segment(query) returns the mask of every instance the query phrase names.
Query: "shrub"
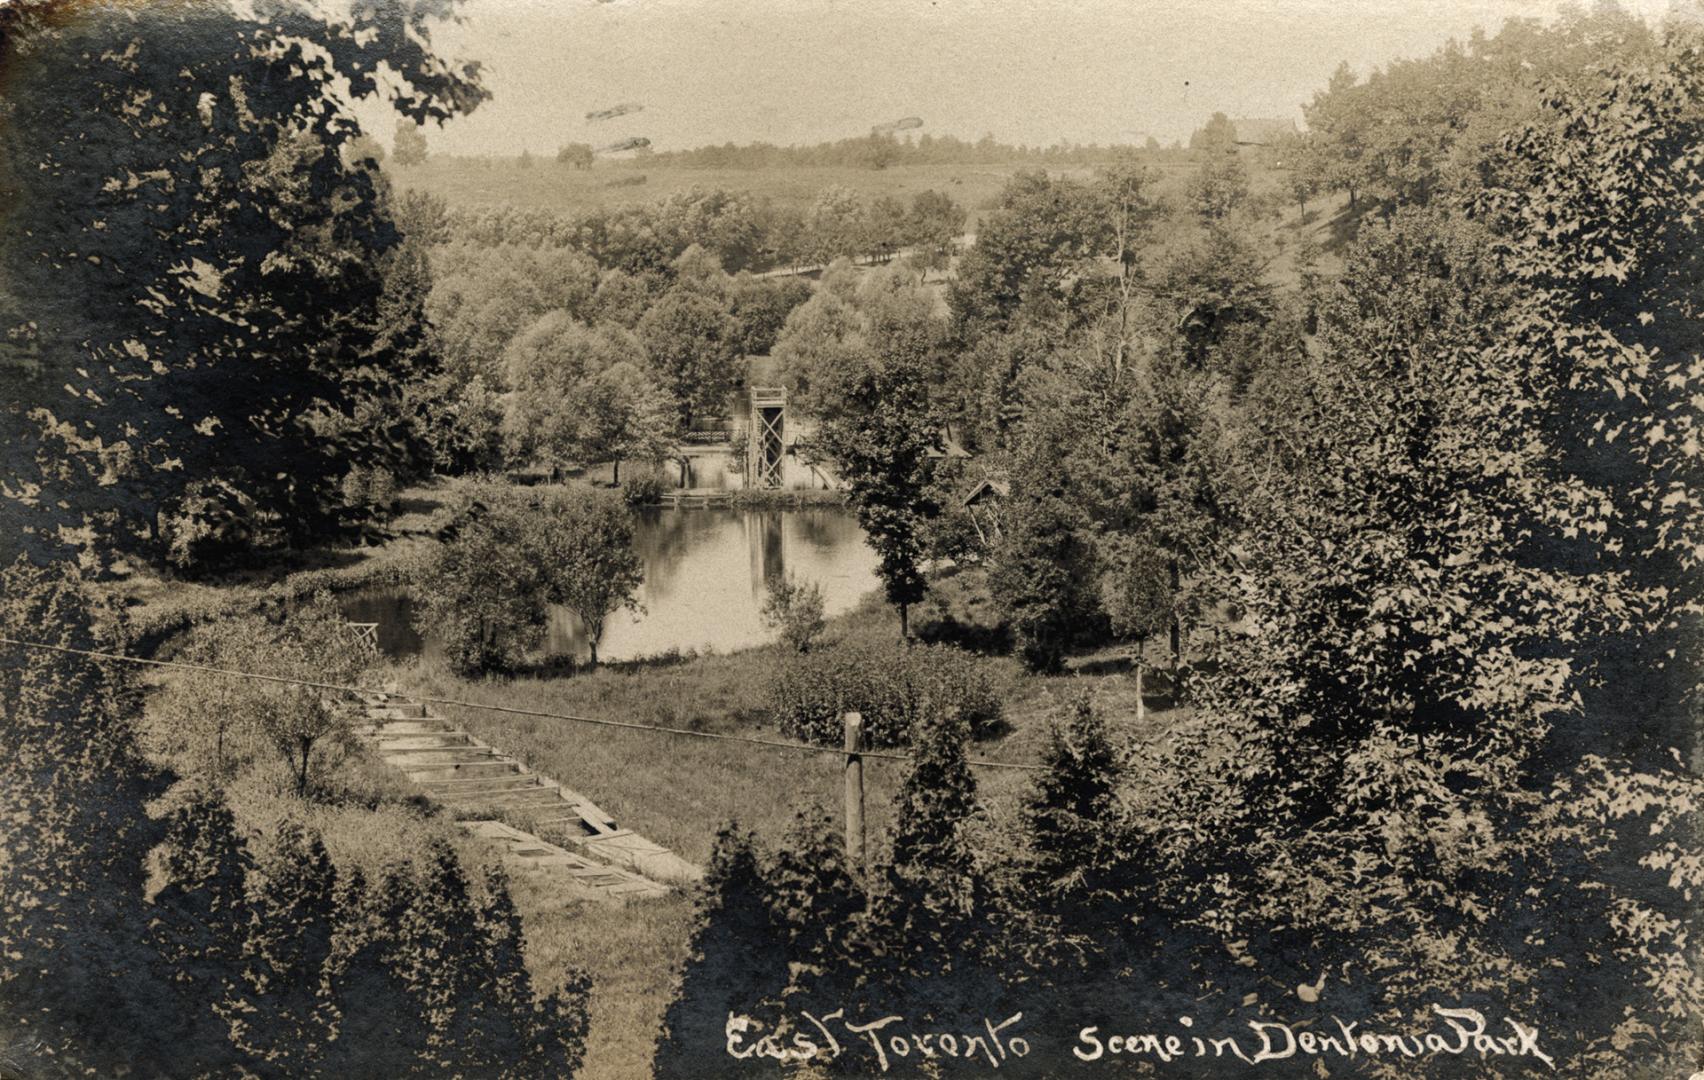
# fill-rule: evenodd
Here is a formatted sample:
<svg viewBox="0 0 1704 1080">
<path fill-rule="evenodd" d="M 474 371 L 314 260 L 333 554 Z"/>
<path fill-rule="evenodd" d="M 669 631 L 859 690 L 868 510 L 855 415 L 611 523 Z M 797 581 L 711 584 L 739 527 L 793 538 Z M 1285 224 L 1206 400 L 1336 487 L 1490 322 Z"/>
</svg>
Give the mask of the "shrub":
<svg viewBox="0 0 1704 1080">
<path fill-rule="evenodd" d="M 341 482 L 341 492 L 344 504 L 348 507 L 356 509 L 390 510 L 395 506 L 398 490 L 397 480 L 390 471 L 382 467 L 354 466 Z"/>
<path fill-rule="evenodd" d="M 797 582 L 791 574 L 768 581 L 767 594 L 760 614 L 765 625 L 778 631 L 782 641 L 798 653 L 806 653 L 825 627 L 823 593 L 815 582 Z"/>
<path fill-rule="evenodd" d="M 631 470 L 628 478 L 621 485 L 622 496 L 629 506 L 637 506 L 651 504 L 659 501 L 664 489 L 664 483 L 659 473 L 652 471 Z"/>
<path fill-rule="evenodd" d="M 792 658 L 780 668 L 769 686 L 769 710 L 782 733 L 820 745 L 838 745 L 843 737 L 842 713 L 852 711 L 861 713 L 871 746 L 908 745 L 914 723 L 921 717 L 957 711 L 975 737 L 987 733 L 999 719 L 1002 709 L 998 685 L 988 662 L 947 646 L 862 645 L 845 645 Z"/>
</svg>

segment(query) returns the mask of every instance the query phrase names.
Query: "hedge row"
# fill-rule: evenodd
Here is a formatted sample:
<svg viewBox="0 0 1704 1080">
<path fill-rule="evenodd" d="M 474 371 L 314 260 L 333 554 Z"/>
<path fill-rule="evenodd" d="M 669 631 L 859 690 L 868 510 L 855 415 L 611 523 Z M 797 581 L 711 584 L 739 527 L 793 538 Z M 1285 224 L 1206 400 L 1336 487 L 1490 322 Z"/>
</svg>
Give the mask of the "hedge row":
<svg viewBox="0 0 1704 1080">
<path fill-rule="evenodd" d="M 879 747 L 909 744 L 913 722 L 920 716 L 956 710 L 968 721 L 973 737 L 987 733 L 1000 718 L 1002 707 L 997 681 L 990 662 L 947 646 L 929 645 L 841 645 L 788 659 L 772 678 L 767 692 L 770 715 L 782 733 L 818 745 L 839 745 L 843 739 L 842 713 L 852 711 L 861 712 L 869 745 Z"/>
</svg>

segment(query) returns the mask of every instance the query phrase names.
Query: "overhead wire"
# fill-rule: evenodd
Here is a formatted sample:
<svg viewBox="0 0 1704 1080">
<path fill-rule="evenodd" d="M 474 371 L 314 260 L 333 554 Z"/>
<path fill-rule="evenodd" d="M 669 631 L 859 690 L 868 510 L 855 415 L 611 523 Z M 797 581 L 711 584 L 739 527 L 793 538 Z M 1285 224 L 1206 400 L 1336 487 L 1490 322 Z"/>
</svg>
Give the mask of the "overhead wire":
<svg viewBox="0 0 1704 1080">
<path fill-rule="evenodd" d="M 806 753 L 846 756 L 849 752 L 842 748 L 821 746 L 729 733 L 706 732 L 692 729 L 591 717 L 448 698 L 411 695 L 411 700 L 426 705 L 468 709 L 607 727 L 711 740 L 734 742 Z M 387 692 L 371 687 L 355 687 L 288 676 L 272 675 L 177 661 L 163 660 L 0 637 L 0 644 L 49 651 L 95 659 L 287 684 L 355 695 L 381 694 Z M 1038 765 L 973 758 L 965 760 L 972 767 L 1033 771 L 1042 771 Z M 911 762 L 910 755 L 870 750 L 856 751 L 861 758 Z"/>
</svg>

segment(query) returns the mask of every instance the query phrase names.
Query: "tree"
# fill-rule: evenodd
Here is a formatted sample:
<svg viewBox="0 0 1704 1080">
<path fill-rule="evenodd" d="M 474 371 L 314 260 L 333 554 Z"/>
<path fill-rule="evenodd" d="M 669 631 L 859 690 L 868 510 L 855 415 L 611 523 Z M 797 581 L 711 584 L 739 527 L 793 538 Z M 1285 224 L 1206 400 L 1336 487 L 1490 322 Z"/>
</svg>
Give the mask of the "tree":
<svg viewBox="0 0 1704 1080">
<path fill-rule="evenodd" d="M 462 512 L 453 538 L 443 544 L 413 586 L 418 602 L 416 626 L 441 635 L 448 664 L 459 674 L 512 670 L 542 638 L 548 620 L 541 576 L 525 547 L 528 536 L 516 508 L 495 492 L 487 492 Z"/>
<path fill-rule="evenodd" d="M 244 969 L 243 949 L 251 913 L 245 889 L 251 860 L 229 808 L 216 791 L 193 791 L 170 813 L 162 861 L 163 884 L 152 900 L 159 914 L 150 926 L 148 939 L 170 971 L 170 1007 L 148 1034 L 157 1040 L 172 1072 L 183 1074 L 219 1074 L 238 1070 L 244 1056 L 228 1034 L 240 1011 Z"/>
<path fill-rule="evenodd" d="M 1023 798 L 1019 830 L 1027 842 L 1018 865 L 1017 886 L 1023 893 L 1022 908 L 1041 918 L 1043 938 L 1055 953 L 1080 963 L 1090 956 L 1118 955 L 1120 942 L 1131 933 L 1134 912 L 1126 890 L 1136 868 L 1129 864 L 1134 847 L 1117 794 L 1121 762 L 1105 725 L 1086 696 L 1078 696 L 1051 721 L 1040 774 Z M 1118 969 L 1115 963 L 1099 973 L 1108 976 Z"/>
<path fill-rule="evenodd" d="M 1104 567 L 1100 581 L 1100 603 L 1114 635 L 1136 641 L 1135 662 L 1136 718 L 1141 720 L 1145 714 L 1144 691 L 1145 644 L 1148 638 L 1169 628 L 1174 622 L 1174 590 L 1167 561 L 1157 547 L 1144 538 L 1114 533 L 1107 541 L 1110 551 L 1103 554 L 1100 563 Z"/>
<path fill-rule="evenodd" d="M 928 372 L 916 355 L 890 354 L 855 373 L 843 399 L 843 412 L 822 424 L 818 437 L 846 485 L 859 522 L 879 559 L 878 570 L 888 602 L 898 609 L 901 639 L 909 638 L 908 609 L 924 597 L 927 583 L 923 573 L 923 521 L 935 513 L 928 477 L 931 453 L 941 449 L 940 417 L 929 397 Z"/>
<path fill-rule="evenodd" d="M 45 4 L 9 4 L 0 31 L 13 104 L 4 134 L 6 237 L 0 251 L 7 283 L 4 422 L 9 505 L 19 518 L 7 541 L 52 549 L 65 529 L 93 528 L 111 540 L 160 556 L 175 529 L 228 523 L 235 501 L 193 499 L 195 483 L 238 490 L 289 539 L 322 531 L 341 503 L 336 486 L 349 467 L 390 453 L 388 429 L 322 431 L 321 420 L 346 417 L 395 389 L 384 358 L 375 356 L 388 253 L 398 243 L 381 174 L 342 153 L 361 130 L 343 100 L 385 98 L 410 118 L 444 117 L 473 107 L 483 96 L 471 71 L 446 64 L 430 51 L 433 5 L 400 4 L 336 14 L 307 3 L 287 3 L 274 20 L 219 5 L 94 11 L 71 21 L 50 17 Z M 305 48 L 321 59 L 292 68 Z M 60 493 L 51 501 L 33 497 L 44 485 Z"/>
<path fill-rule="evenodd" d="M 333 952 L 326 972 L 328 997 L 336 1011 L 337 1036 L 324 1051 L 325 1076 L 387 1075 L 403 1077 L 429 1075 L 424 1065 L 435 1016 L 426 992 L 425 961 L 415 950 L 404 927 L 411 927 L 410 914 L 420 903 L 421 885 L 405 866 L 392 866 L 371 886 L 358 869 L 338 878 Z"/>
<path fill-rule="evenodd" d="M 881 990 L 893 1011 L 930 1018 L 985 1014 L 998 994 L 997 978 L 986 965 L 995 944 L 994 892 L 968 832 L 981 813 L 966 756 L 967 724 L 954 712 L 921 717 L 913 734 L 912 764 L 896 800 L 890 859 L 875 875 L 868 918 L 859 927 L 858 951 L 867 954 L 868 979 Z"/>
<path fill-rule="evenodd" d="M 137 750 L 129 720 L 140 707 L 140 693 L 128 670 L 70 654 L 0 645 L 0 814 L 8 824 L 0 833 L 0 1039 L 20 1057 L 45 1069 L 67 1066 L 108 1074 L 146 1062 L 165 1073 L 153 1035 L 170 1016 L 167 987 L 155 979 L 144 941 L 153 913 L 144 901 L 147 868 L 137 854 L 155 847 L 161 832 L 144 807 L 164 790 L 162 779 Z M 115 628 L 70 566 L 41 567 L 20 559 L 0 571 L 0 636 L 75 649 L 111 649 Z"/>
<path fill-rule="evenodd" d="M 837 991 L 852 988 L 858 963 L 851 948 L 855 929 L 867 909 L 868 897 L 858 877 L 866 869 L 850 864 L 843 836 L 832 818 L 819 807 L 800 811 L 764 871 L 772 916 L 785 946 L 787 966 L 794 974 L 786 996 L 802 998 L 804 1008 L 825 1002 L 844 1000 Z"/>
<path fill-rule="evenodd" d="M 772 351 L 780 380 L 787 386 L 790 402 L 803 412 L 821 416 L 839 408 L 840 384 L 846 372 L 858 370 L 865 362 L 862 356 L 866 335 L 864 317 L 857 302 L 858 280 L 849 263 L 843 260 L 829 267 L 816 291 L 788 315 Z"/>
<path fill-rule="evenodd" d="M 638 321 L 638 333 L 645 346 L 651 371 L 676 402 L 682 428 L 690 429 L 695 418 L 723 416 L 728 395 L 743 385 L 744 373 L 736 347 L 739 329 L 724 304 L 696 292 L 671 290 Z"/>
<path fill-rule="evenodd" d="M 346 753 L 354 744 L 349 722 L 354 705 L 323 689 L 323 685 L 350 686 L 358 683 L 368 657 L 350 646 L 343 616 L 328 593 L 319 594 L 261 639 L 261 647 L 240 657 L 241 669 L 301 682 L 250 683 L 242 701 L 259 735 L 272 745 L 289 768 L 297 798 L 307 795 L 316 763 L 330 753 Z"/>
<path fill-rule="evenodd" d="M 511 392 L 507 398 L 503 426 L 509 455 L 515 460 L 538 460 L 560 468 L 584 459 L 601 460 L 628 425 L 639 398 L 611 400 L 611 390 L 624 389 L 640 396 L 647 388 L 633 385 L 629 376 L 644 359 L 643 347 L 634 335 L 613 325 L 594 329 L 572 319 L 565 311 L 553 310 L 516 336 L 505 351 L 504 362 Z M 623 371 L 612 380 L 603 377 L 618 366 Z"/>
<path fill-rule="evenodd" d="M 807 212 L 805 227 L 809 242 L 807 257 L 818 263 L 827 264 L 841 257 L 855 257 L 862 252 L 867 235 L 866 208 L 854 191 L 835 185 L 822 191 Z"/>
<path fill-rule="evenodd" d="M 744 1044 L 755 1045 L 764 1032 L 738 1026 L 737 1016 L 757 1018 L 779 999 L 789 980 L 781 934 L 774 922 L 760 856 L 753 837 L 730 822 L 718 830 L 697 900 L 695 922 L 680 983 L 663 1018 L 662 1032 L 652 1062 L 652 1074 L 660 1080 L 685 1080 L 702 1076 L 706 1047 L 719 1051 L 736 1033 Z M 721 1068 L 754 1071 L 771 1062 L 729 1058 Z"/>
<path fill-rule="evenodd" d="M 1091 524 L 1086 507 L 1067 480 L 1063 445 L 1057 431 L 1047 431 L 1038 423 L 1032 425 L 1015 459 L 1011 496 L 1004 502 L 1002 534 L 990 553 L 988 583 L 992 598 L 1009 625 L 1025 665 L 1036 671 L 1058 671 L 1068 646 L 1093 624 L 1098 612 L 1092 585 L 1096 578 L 1095 548 L 1090 538 Z"/>
<path fill-rule="evenodd" d="M 502 464 L 504 403 L 479 374 L 464 383 L 446 372 L 417 386 L 415 402 L 427 433 L 432 463 L 437 470 L 448 475 L 494 470 Z"/>
<path fill-rule="evenodd" d="M 589 1025 L 590 981 L 582 970 L 570 970 L 563 984 L 549 993 L 539 993 L 527 967 L 522 922 L 510 896 L 506 877 L 499 868 L 489 867 L 485 875 L 482 899 L 476 917 L 491 969 L 484 986 L 476 992 L 497 1019 L 486 1031 L 495 1034 L 490 1060 L 497 1074 L 517 1080 L 540 1076 L 574 1076 L 582 1064 Z"/>
<path fill-rule="evenodd" d="M 642 564 L 634 551 L 631 516 L 616 497 L 576 487 L 569 490 L 527 490 L 482 489 L 463 515 L 454 539 L 447 542 L 416 586 L 422 602 L 417 621 L 443 635 L 448 660 L 461 673 L 513 669 L 542 638 L 552 603 L 567 607 L 583 620 L 596 664 L 596 644 L 608 614 L 623 606 L 638 607 L 632 595 L 642 580 Z"/>
<path fill-rule="evenodd" d="M 539 539 L 537 554 L 545 599 L 573 611 L 585 628 L 592 666 L 598 663 L 597 645 L 609 614 L 621 608 L 640 610 L 634 595 L 643 580 L 643 565 L 634 548 L 632 515 L 621 502 L 609 494 L 587 492 L 561 496 L 545 496 L 533 510 Z"/>
<path fill-rule="evenodd" d="M 731 314 L 737 325 L 737 351 L 743 355 L 761 355 L 771 353 L 790 314 L 813 296 L 814 291 L 808 283 L 797 278 L 760 279 L 743 273 L 733 278 Z"/>
<path fill-rule="evenodd" d="M 944 262 L 944 257 L 951 252 L 964 230 L 967 218 L 966 211 L 946 194 L 934 191 L 923 191 L 914 196 L 905 226 L 907 242 L 933 257 L 932 264 Z"/>
<path fill-rule="evenodd" d="M 393 159 L 396 164 L 409 167 L 424 164 L 428 156 L 428 144 L 419 124 L 411 123 L 406 120 L 399 120 L 396 125 L 393 137 Z"/>
<path fill-rule="evenodd" d="M 600 322 L 612 322 L 629 329 L 634 329 L 655 299 L 661 295 L 665 283 L 659 275 L 637 275 L 617 268 L 607 270 L 602 273 L 592 301 L 591 311 L 594 319 Z"/>
<path fill-rule="evenodd" d="M 265 842 L 249 877 L 253 890 L 242 953 L 243 976 L 231 1014 L 230 1038 L 262 1076 L 312 1076 L 324 1063 L 332 1041 L 339 1034 L 329 979 L 337 919 L 338 875 L 319 835 L 288 819 Z"/>
<path fill-rule="evenodd" d="M 437 271 L 427 306 L 447 368 L 465 381 L 480 374 L 490 386 L 506 386 L 506 350 L 524 333 L 549 316 L 585 323 L 592 321 L 600 270 L 594 260 L 583 252 L 563 247 L 529 247 L 507 243 L 489 248 L 455 243 L 438 249 L 433 260 Z"/>
<path fill-rule="evenodd" d="M 155 757 L 167 760 L 176 774 L 218 789 L 253 764 L 257 753 L 253 683 L 212 672 L 183 671 L 158 691 L 139 734 L 144 747 Z M 204 627 L 190 631 L 179 654 L 184 662 L 204 667 L 246 670 L 245 664 L 263 653 L 263 645 L 270 637 L 269 627 L 259 618 L 226 621 L 215 629 Z"/>
<path fill-rule="evenodd" d="M 766 595 L 760 614 L 765 625 L 777 631 L 783 643 L 799 653 L 806 653 L 824 628 L 822 591 L 814 582 L 796 582 L 790 574 L 772 579 L 766 583 Z"/>
<path fill-rule="evenodd" d="M 677 255 L 695 244 L 714 256 L 720 266 L 730 274 L 751 268 L 759 256 L 763 240 L 761 209 L 747 193 L 695 188 L 675 193 L 655 206 L 652 212 L 659 229 L 670 236 L 674 251 Z"/>
<path fill-rule="evenodd" d="M 557 163 L 582 171 L 591 169 L 595 159 L 593 148 L 589 144 L 578 142 L 563 145 L 559 150 L 556 157 Z"/>
<path fill-rule="evenodd" d="M 1086 265 L 1106 248 L 1108 219 L 1091 185 L 1068 179 L 1052 179 L 1042 172 L 1018 172 L 1007 183 L 994 210 L 979 223 L 976 242 L 964 255 L 949 297 L 955 321 L 972 334 L 1006 330 L 1022 306 L 1059 302 L 1069 282 L 1077 277 Z"/>
<path fill-rule="evenodd" d="M 612 479 L 619 484 L 621 461 L 634 459 L 655 469 L 677 449 L 678 417 L 673 401 L 646 372 L 634 363 L 618 363 L 595 376 L 582 388 L 581 401 L 584 410 L 579 429 L 579 451 L 587 461 L 613 461 Z"/>
<path fill-rule="evenodd" d="M 884 195 L 872 200 L 866 211 L 864 225 L 864 236 L 860 246 L 861 251 L 882 262 L 887 262 L 904 243 L 907 220 L 907 209 L 900 200 L 890 195 Z"/>
<path fill-rule="evenodd" d="M 896 267 L 858 281 L 846 267 L 831 268 L 816 296 L 794 311 L 777 344 L 776 355 L 800 405 L 821 420 L 816 442 L 848 486 L 850 500 L 881 561 L 880 571 L 889 600 L 899 609 L 902 638 L 907 635 L 909 606 L 923 598 L 923 522 L 937 512 L 931 496 L 932 455 L 942 451 L 943 416 L 930 391 L 944 381 L 945 326 L 935 312 L 935 301 L 914 272 Z"/>
<path fill-rule="evenodd" d="M 1247 200 L 1249 191 L 1248 176 L 1237 149 L 1234 129 L 1223 113 L 1216 113 L 1209 123 L 1191 139 L 1191 149 L 1197 151 L 1202 159 L 1200 167 L 1190 179 L 1186 197 L 1192 210 L 1206 222 L 1221 221 Z"/>
</svg>

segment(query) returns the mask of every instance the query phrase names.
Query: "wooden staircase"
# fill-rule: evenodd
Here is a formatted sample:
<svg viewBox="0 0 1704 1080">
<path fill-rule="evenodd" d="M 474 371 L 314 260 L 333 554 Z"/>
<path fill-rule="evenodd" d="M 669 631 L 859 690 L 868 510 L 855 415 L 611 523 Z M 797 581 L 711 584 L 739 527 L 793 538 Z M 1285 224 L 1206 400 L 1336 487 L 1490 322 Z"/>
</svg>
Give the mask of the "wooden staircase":
<svg viewBox="0 0 1704 1080">
<path fill-rule="evenodd" d="M 365 721 L 355 731 L 386 763 L 403 771 L 428 799 L 458 814 L 466 831 L 499 845 L 506 864 L 516 869 L 545 872 L 560 878 L 570 893 L 580 898 L 618 900 L 665 895 L 671 887 L 689 887 L 701 879 L 702 871 L 665 848 L 615 824 L 614 820 L 586 797 L 538 773 L 429 710 L 428 706 L 395 693 L 373 692 L 364 695 Z"/>
</svg>

